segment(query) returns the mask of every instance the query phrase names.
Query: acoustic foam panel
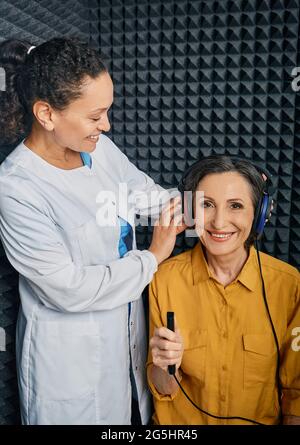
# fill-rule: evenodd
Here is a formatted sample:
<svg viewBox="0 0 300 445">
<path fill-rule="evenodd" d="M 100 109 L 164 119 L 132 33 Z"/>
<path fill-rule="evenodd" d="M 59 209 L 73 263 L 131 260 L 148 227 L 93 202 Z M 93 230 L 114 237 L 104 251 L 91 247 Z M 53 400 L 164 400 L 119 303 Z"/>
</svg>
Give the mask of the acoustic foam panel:
<svg viewBox="0 0 300 445">
<path fill-rule="evenodd" d="M 133 162 L 165 187 L 176 186 L 184 170 L 201 156 L 216 153 L 238 154 L 253 160 L 268 168 L 274 178 L 276 205 L 262 243 L 263 250 L 295 265 L 299 265 L 299 152 L 299 128 L 296 124 L 299 115 L 298 96 L 291 88 L 291 71 L 299 62 L 299 3 L 295 0 L 232 0 L 221 1 L 185 0 L 171 1 L 95 0 L 90 2 L 90 39 L 100 50 L 107 62 L 115 84 L 115 101 L 112 113 L 112 135 L 114 140 Z M 147 230 L 140 228 L 138 238 L 140 246 L 147 246 L 151 238 Z M 175 253 L 193 245 L 195 241 L 180 236 Z"/>
<path fill-rule="evenodd" d="M 255 160 L 268 168 L 275 177 L 276 203 L 271 222 L 265 233 L 262 249 L 299 267 L 300 227 L 300 143 L 299 132 L 300 98 L 291 88 L 291 70 L 300 65 L 299 50 L 299 5 L 297 1 L 229 0 L 176 0 L 140 0 L 38 1 L 17 1 L 0 1 L 0 40 L 10 37 L 26 38 L 36 44 L 57 35 L 75 35 L 90 39 L 91 44 L 100 48 L 115 82 L 115 101 L 112 112 L 112 138 L 134 163 L 165 187 L 176 186 L 185 168 L 201 156 L 213 153 L 239 154 Z M 7 352 L 0 352 L 0 424 L 19 423 L 18 400 L 15 372 L 15 323 L 18 305 L 17 276 L 0 250 L 0 326 L 5 328 L 7 337 Z M 141 248 L 148 246 L 152 235 L 144 228 L 138 228 L 138 241 Z M 180 236 L 174 254 L 193 246 L 195 240 Z M 1 146 L 1 161 L 9 149 Z"/>
</svg>

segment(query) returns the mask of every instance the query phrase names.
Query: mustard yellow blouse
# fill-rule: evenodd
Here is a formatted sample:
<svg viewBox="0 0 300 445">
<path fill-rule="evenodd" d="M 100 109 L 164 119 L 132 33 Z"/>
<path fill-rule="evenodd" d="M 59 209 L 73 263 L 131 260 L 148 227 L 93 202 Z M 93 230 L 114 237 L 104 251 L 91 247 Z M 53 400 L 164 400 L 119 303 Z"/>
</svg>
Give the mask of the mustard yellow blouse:
<svg viewBox="0 0 300 445">
<path fill-rule="evenodd" d="M 184 353 L 181 366 L 182 378 L 181 384 L 194 402 L 203 409 L 219 416 L 238 416 L 250 418 L 266 424 L 276 424 L 278 420 L 278 405 L 275 373 L 277 357 L 275 342 L 263 299 L 262 286 L 255 248 L 251 247 L 248 259 L 236 280 L 224 288 L 213 276 L 207 265 L 200 242 L 195 248 L 166 261 L 160 266 L 150 286 L 150 338 L 153 334 L 154 327 L 166 325 L 166 311 L 175 311 L 178 326 L 184 339 Z M 300 343 L 300 275 L 296 268 L 261 252 L 262 267 L 268 303 L 280 346 L 281 358 L 280 378 L 282 387 L 282 414 L 300 416 L 300 352 L 297 347 Z M 239 420 L 219 420 L 206 416 L 191 405 L 180 390 L 171 396 L 159 394 L 148 378 L 151 391 L 154 397 L 155 413 L 153 419 L 158 424 L 250 424 Z M 151 351 L 149 351 L 148 365 L 152 363 Z"/>
</svg>

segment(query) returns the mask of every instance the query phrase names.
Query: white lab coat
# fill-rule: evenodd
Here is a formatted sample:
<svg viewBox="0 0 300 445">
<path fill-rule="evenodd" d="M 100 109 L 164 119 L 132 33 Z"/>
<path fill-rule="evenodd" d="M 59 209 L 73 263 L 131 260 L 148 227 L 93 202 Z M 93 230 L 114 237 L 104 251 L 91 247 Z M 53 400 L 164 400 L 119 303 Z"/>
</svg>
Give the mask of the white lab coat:
<svg viewBox="0 0 300 445">
<path fill-rule="evenodd" d="M 157 268 L 156 258 L 148 251 L 132 250 L 120 260 L 118 248 L 120 233 L 120 226 L 99 227 L 95 218 L 100 205 L 95 201 L 100 190 L 111 190 L 117 198 L 115 203 L 118 209 L 118 185 L 122 182 L 127 183 L 129 189 L 148 192 L 163 190 L 146 175 L 137 169 L 107 136 L 102 135 L 92 156 L 92 169 L 85 166 L 71 170 L 62 170 L 49 164 L 21 143 L 6 159 L 0 167 L 0 234 L 8 259 L 20 275 L 19 288 L 21 303 L 17 327 L 16 351 L 22 423 L 30 424 L 130 424 L 131 410 L 131 387 L 129 373 L 129 346 L 132 354 L 133 369 L 137 386 L 142 419 L 145 424 L 150 417 L 150 402 L 145 375 L 145 366 L 147 342 L 141 292 L 151 280 Z M 130 324 L 131 345 L 128 340 L 128 304 L 132 300 Z M 150 209 L 142 205 L 135 210 L 141 213 L 149 213 Z M 118 216 L 128 220 L 128 215 L 119 212 Z"/>
</svg>

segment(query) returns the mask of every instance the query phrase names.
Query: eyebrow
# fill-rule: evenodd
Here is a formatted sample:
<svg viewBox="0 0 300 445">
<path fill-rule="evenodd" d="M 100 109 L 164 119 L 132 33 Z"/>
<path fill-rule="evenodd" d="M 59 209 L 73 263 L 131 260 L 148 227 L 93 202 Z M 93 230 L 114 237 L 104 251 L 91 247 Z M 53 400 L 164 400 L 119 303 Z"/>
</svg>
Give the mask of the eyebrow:
<svg viewBox="0 0 300 445">
<path fill-rule="evenodd" d="M 232 202 L 235 201 L 233 202 L 239 201 L 244 202 L 243 199 L 239 198 L 232 198 L 227 200 L 228 202 Z M 203 199 L 207 199 L 213 201 L 214 201 L 214 199 L 210 197 L 206 196 L 204 196 Z"/>
<path fill-rule="evenodd" d="M 89 112 L 91 113 L 95 113 L 95 112 L 107 110 L 109 107 L 105 108 L 99 108 L 92 111 Z"/>
<path fill-rule="evenodd" d="M 112 101 L 109 106 L 95 109 L 89 112 L 92 113 L 93 113 L 101 111 L 105 111 L 110 109 L 113 103 Z"/>
</svg>

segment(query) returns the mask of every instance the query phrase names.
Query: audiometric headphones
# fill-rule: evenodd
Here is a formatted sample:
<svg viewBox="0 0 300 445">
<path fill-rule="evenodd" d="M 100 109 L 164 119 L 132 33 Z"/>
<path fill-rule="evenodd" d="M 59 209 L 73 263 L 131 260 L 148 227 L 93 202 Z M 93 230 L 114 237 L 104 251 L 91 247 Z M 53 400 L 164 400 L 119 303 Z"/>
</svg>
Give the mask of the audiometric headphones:
<svg viewBox="0 0 300 445">
<path fill-rule="evenodd" d="M 264 189 L 258 203 L 254 213 L 254 218 L 250 234 L 251 233 L 258 239 L 260 239 L 263 233 L 266 222 L 270 219 L 274 190 L 272 179 L 272 176 L 269 171 L 261 167 L 251 160 L 233 155 L 223 155 L 230 159 L 234 166 L 238 161 L 246 162 L 254 166 L 261 175 L 265 175 Z M 187 216 L 186 220 L 190 222 L 190 216 L 192 216 L 192 220 L 194 220 L 193 204 L 192 199 L 187 199 L 185 192 L 189 192 L 186 188 L 186 181 L 189 176 L 205 158 L 205 156 L 191 165 L 185 172 L 178 185 L 178 190 L 180 191 L 182 198 L 183 213 Z M 218 157 L 220 155 L 212 155 L 208 158 Z"/>
</svg>

